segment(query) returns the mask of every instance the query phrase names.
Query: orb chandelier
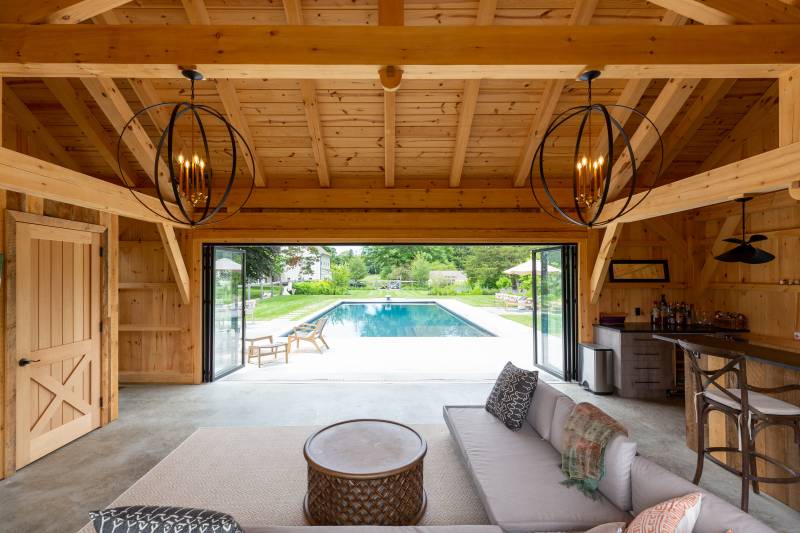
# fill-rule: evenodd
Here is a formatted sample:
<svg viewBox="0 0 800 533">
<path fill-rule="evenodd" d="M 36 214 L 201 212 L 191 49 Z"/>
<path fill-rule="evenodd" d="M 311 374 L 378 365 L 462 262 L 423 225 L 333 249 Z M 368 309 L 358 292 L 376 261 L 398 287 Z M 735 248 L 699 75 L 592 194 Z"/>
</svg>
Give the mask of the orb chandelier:
<svg viewBox="0 0 800 533">
<path fill-rule="evenodd" d="M 169 108 L 169 121 L 160 135 L 157 143 L 153 169 L 156 195 L 163 209 L 158 212 L 142 200 L 133 183 L 126 183 L 136 199 L 152 212 L 166 220 L 193 226 L 219 222 L 236 214 L 248 201 L 254 186 L 254 176 L 242 176 L 240 171 L 243 162 L 255 169 L 253 152 L 242 135 L 221 113 L 206 105 L 195 103 L 195 82 L 204 79 L 202 74 L 194 70 L 182 70 L 183 76 L 190 80 L 190 101 L 160 103 L 145 107 L 137 112 L 128 120 L 117 141 L 117 161 L 122 175 L 122 150 L 123 138 L 133 122 L 144 113 L 160 107 Z M 223 130 L 223 144 L 212 157 L 208 138 L 209 130 L 214 128 Z M 246 190 L 246 194 L 238 195 L 239 201 L 234 205 L 227 205 L 234 186 Z"/>
<path fill-rule="evenodd" d="M 606 105 L 592 102 L 592 81 L 601 75 L 599 71 L 592 70 L 582 73 L 578 80 L 588 82 L 588 104 L 569 108 L 556 116 L 547 128 L 541 142 L 537 148 L 531 165 L 529 182 L 534 198 L 543 211 L 554 218 L 563 219 L 573 224 L 589 228 L 605 226 L 629 212 L 643 201 L 652 189 L 661 173 L 664 154 L 663 141 L 656 125 L 643 113 L 632 107 L 621 105 Z M 646 180 L 639 176 L 639 165 L 630 140 L 622 125 L 609 110 L 620 109 L 640 117 L 650 125 L 656 133 L 659 150 L 657 168 Z M 554 139 L 569 127 L 577 128 L 575 145 L 571 157 L 571 183 L 567 187 L 570 196 L 566 201 L 557 193 L 557 189 L 564 190 L 563 154 L 561 158 L 562 168 L 558 168 L 558 155 L 553 155 L 550 149 L 558 144 Z M 622 180 L 614 170 L 615 156 L 615 140 L 618 136 L 621 147 L 621 157 L 627 157 L 630 168 L 621 171 L 630 175 L 629 182 L 618 185 L 613 182 Z"/>
</svg>

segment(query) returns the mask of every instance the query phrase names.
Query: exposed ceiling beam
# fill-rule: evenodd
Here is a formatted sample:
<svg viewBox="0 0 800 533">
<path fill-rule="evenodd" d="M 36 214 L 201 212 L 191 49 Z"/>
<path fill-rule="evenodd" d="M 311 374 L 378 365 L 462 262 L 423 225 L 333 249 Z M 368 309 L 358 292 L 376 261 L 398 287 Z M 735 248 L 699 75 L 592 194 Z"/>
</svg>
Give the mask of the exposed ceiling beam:
<svg viewBox="0 0 800 533">
<path fill-rule="evenodd" d="M 652 3 L 689 18 L 706 25 L 728 25 L 737 23 L 737 19 L 732 15 L 714 8 L 709 3 L 698 0 L 647 0 Z"/>
<path fill-rule="evenodd" d="M 641 164 L 658 142 L 659 134 L 663 135 L 699 83 L 700 79 L 669 79 L 646 115 L 653 124 L 646 120 L 642 121 L 637 129 L 630 139 L 630 143 L 637 163 Z M 608 198 L 614 199 L 625 189 L 631 179 L 633 172 L 629 151 L 623 151 L 613 164 L 611 175 L 611 181 L 608 191 Z"/>
<path fill-rule="evenodd" d="M 175 234 L 174 228 L 166 224 L 157 224 L 158 232 L 174 278 L 183 304 L 190 304 L 190 280 L 180 247 Z"/>
<path fill-rule="evenodd" d="M 615 119 L 624 127 L 632 113 L 631 108 L 636 108 L 641 100 L 652 80 L 645 78 L 640 79 L 632 79 L 628 81 L 620 94 L 615 106 L 610 106 L 609 111 L 610 115 Z M 687 22 L 687 18 L 674 12 L 669 11 L 662 17 L 661 24 L 667 26 L 681 26 Z M 604 124 L 598 133 L 597 140 L 594 145 L 593 149 L 593 153 L 604 153 L 607 148 L 607 135 Z M 620 133 L 618 128 L 613 128 L 612 135 L 612 142 L 615 142 Z"/>
<path fill-rule="evenodd" d="M 253 152 L 253 161 L 245 155 L 244 160 L 251 174 L 254 178 L 255 185 L 262 187 L 266 185 L 264 169 L 255 150 L 255 146 L 249 126 L 241 110 L 240 101 L 232 80 L 221 78 L 215 80 L 217 90 L 228 118 L 241 135 L 245 142 Z M 211 25 L 211 20 L 204 0 L 182 0 L 183 6 L 190 23 L 200 25 Z"/>
<path fill-rule="evenodd" d="M 387 66 L 380 68 L 380 75 L 382 82 L 386 79 L 392 82 L 391 86 L 384 85 L 384 179 L 386 187 L 395 187 L 397 137 L 396 132 L 396 106 L 397 92 L 402 75 L 402 71 L 394 66 Z M 382 26 L 404 26 L 404 12 L 405 4 L 404 0 L 378 0 L 378 24 Z"/>
<path fill-rule="evenodd" d="M 780 0 L 702 0 L 708 7 L 718 10 L 733 17 L 740 22 L 756 24 L 793 24 L 800 23 L 800 7 Z"/>
<path fill-rule="evenodd" d="M 26 0 L 7 0 L 3 6 L 3 12 L 0 16 L 0 21 L 13 23 L 76 24 L 125 4 L 131 0 L 38 0 L 34 1 Z"/>
<path fill-rule="evenodd" d="M 450 174 L 450 187 L 458 187 L 460 183 L 473 121 L 479 95 L 480 79 L 465 80 L 460 107 L 453 159 Z M 497 0 L 480 0 L 476 17 L 475 25 L 490 25 L 493 21 L 496 10 Z"/>
<path fill-rule="evenodd" d="M 168 216 L 158 199 L 139 193 L 132 193 L 128 188 L 110 183 L 9 149 L 0 148 L 0 188 L 12 191 L 141 220 L 159 223 L 165 223 L 179 227 L 189 227 L 184 225 L 167 222 L 159 215 Z M 177 206 L 167 203 L 170 209 L 177 212 Z"/>
<path fill-rule="evenodd" d="M 37 145 L 51 157 L 57 163 L 76 171 L 80 171 L 78 164 L 59 142 L 54 138 L 9 86 L 5 85 L 2 92 L 2 104 L 15 118 L 18 125 L 35 139 Z"/>
<path fill-rule="evenodd" d="M 697 172 L 703 172 L 720 166 L 724 160 L 730 156 L 730 152 L 740 146 L 742 142 L 765 123 L 774 120 L 773 112 L 778 104 L 778 82 L 775 81 L 736 125 L 714 149 L 698 168 Z"/>
<path fill-rule="evenodd" d="M 407 79 L 424 78 L 434 79 L 461 78 L 573 79 L 588 65 L 602 65 L 605 77 L 640 78 L 671 77 L 777 77 L 800 64 L 799 29 L 794 25 L 696 26 L 529 26 L 523 27 L 461 26 L 215 26 L 173 25 L 166 31 L 163 25 L 129 25 L 107 26 L 81 24 L 28 26 L 0 25 L 0 75 L 69 77 L 79 76 L 179 78 L 178 65 L 195 65 L 210 78 L 305 78 L 374 79 L 378 65 L 401 65 Z"/>
<path fill-rule="evenodd" d="M 299 86 L 312 144 L 312 151 L 318 178 L 321 187 L 330 187 L 330 176 L 327 161 L 327 155 L 324 142 L 316 92 L 316 82 L 311 78 L 317 78 L 309 72 L 294 77 L 299 79 Z M 283 0 L 284 10 L 288 25 L 302 27 L 304 23 L 301 0 Z M 375 77 L 378 67 L 372 67 L 371 80 Z"/>
<path fill-rule="evenodd" d="M 160 158 L 156 176 L 155 162 L 157 158 L 156 149 L 140 122 L 136 119 L 129 123 L 122 140 L 137 160 L 150 180 L 154 183 L 158 183 L 165 198 L 174 198 L 173 190 L 168 186 L 169 180 L 168 171 L 164 162 Z M 113 80 L 104 78 L 83 78 L 81 81 L 119 135 L 134 113 L 121 93 Z"/>
<path fill-rule="evenodd" d="M 117 158 L 117 146 L 110 141 L 110 137 L 85 103 L 78 95 L 68 79 L 45 78 L 44 83 L 56 97 L 84 134 L 95 147 L 102 158 L 117 176 L 126 184 L 130 186 L 135 185 L 135 178 L 136 172 L 124 157 L 119 160 Z"/>
<path fill-rule="evenodd" d="M 536 151 L 554 115 L 556 107 L 560 99 L 565 84 L 564 80 L 547 80 L 540 102 L 536 109 L 536 114 L 530 127 L 525 145 L 518 160 L 516 171 L 512 179 L 514 186 L 522 186 L 528 181 L 532 162 Z M 597 6 L 599 0 L 579 0 L 572 11 L 569 21 L 569 26 L 584 26 L 589 24 Z"/>
<path fill-rule="evenodd" d="M 691 140 L 697 131 L 735 84 L 736 80 L 728 79 L 715 79 L 708 81 L 681 118 L 669 132 L 664 134 L 664 153 L 662 167 L 662 171 L 666 171 Z M 654 174 L 657 170 L 657 161 L 655 157 L 646 162 L 646 167 L 641 170 L 641 175 Z"/>
<path fill-rule="evenodd" d="M 653 189 L 636 208 L 616 220 L 620 222 L 631 222 L 653 218 L 679 212 L 688 211 L 725 202 L 740 195 L 764 193 L 786 189 L 797 177 L 797 168 L 800 168 L 800 142 L 795 142 L 709 171 L 700 173 Z M 611 212 L 619 211 L 625 200 L 617 200 L 606 207 Z M 632 202 L 637 202 L 647 193 L 641 192 L 633 197 Z"/>
<path fill-rule="evenodd" d="M 779 145 L 783 146 L 793 143 L 800 142 L 800 69 L 796 69 L 780 78 L 778 82 L 779 88 L 779 129 Z M 800 180 L 794 180 L 789 184 L 788 191 L 791 198 L 800 200 Z"/>
<path fill-rule="evenodd" d="M 623 229 L 623 224 L 619 223 L 612 223 L 606 226 L 599 252 L 594 265 L 590 279 L 590 304 L 598 304 L 600 296 L 607 277 L 607 273 L 611 260 L 612 260 Z"/>
</svg>

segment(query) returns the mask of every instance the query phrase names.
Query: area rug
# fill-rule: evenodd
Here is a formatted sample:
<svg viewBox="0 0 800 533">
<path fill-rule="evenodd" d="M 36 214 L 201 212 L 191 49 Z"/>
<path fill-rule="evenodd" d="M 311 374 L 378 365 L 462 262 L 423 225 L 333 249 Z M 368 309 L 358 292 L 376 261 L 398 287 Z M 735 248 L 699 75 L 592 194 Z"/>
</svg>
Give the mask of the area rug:
<svg viewBox="0 0 800 533">
<path fill-rule="evenodd" d="M 304 441 L 317 427 L 210 427 L 198 429 L 158 464 L 108 506 L 130 505 L 171 505 L 213 509 L 231 514 L 246 529 L 247 525 L 305 525 L 302 509 L 302 503 L 306 488 L 306 465 L 302 452 Z M 428 450 L 424 463 L 424 483 L 428 498 L 428 507 L 421 523 L 427 525 L 453 525 L 488 524 L 487 518 L 474 486 L 445 425 L 419 425 L 414 427 L 427 440 Z M 93 528 L 88 524 L 77 533 L 93 533 Z"/>
</svg>

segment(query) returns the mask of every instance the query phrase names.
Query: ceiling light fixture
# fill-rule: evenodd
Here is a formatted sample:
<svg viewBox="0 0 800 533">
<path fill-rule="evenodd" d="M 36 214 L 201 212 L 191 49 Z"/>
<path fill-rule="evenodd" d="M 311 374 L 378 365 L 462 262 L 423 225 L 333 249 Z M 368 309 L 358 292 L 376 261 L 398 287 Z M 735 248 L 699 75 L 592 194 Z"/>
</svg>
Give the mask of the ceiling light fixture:
<svg viewBox="0 0 800 533">
<path fill-rule="evenodd" d="M 195 103 L 195 82 L 205 79 L 199 71 L 182 70 L 182 75 L 191 81 L 190 101 L 161 103 L 145 107 L 133 115 L 122 130 L 117 142 L 117 160 L 119 164 L 124 155 L 121 150 L 124 135 L 131 130 L 130 126 L 141 114 L 160 107 L 168 107 L 170 117 L 166 127 L 160 134 L 156 149 L 153 172 L 156 195 L 164 211 L 157 211 L 142 201 L 132 182 L 125 182 L 139 202 L 155 214 L 168 221 L 194 226 L 219 222 L 234 215 L 247 203 L 254 186 L 254 176 L 244 177 L 240 175 L 241 163 L 247 162 L 251 168 L 255 168 L 253 152 L 240 132 L 219 112 L 209 106 Z M 212 157 L 207 136 L 210 128 L 221 128 L 225 137 L 216 157 Z M 247 188 L 247 194 L 238 197 L 242 200 L 234 208 L 227 204 L 234 185 Z M 183 142 L 183 146 L 176 146 L 179 136 Z"/>
<path fill-rule="evenodd" d="M 561 218 L 573 224 L 589 228 L 605 226 L 629 212 L 641 203 L 653 188 L 661 172 L 664 154 L 663 140 L 657 127 L 645 114 L 632 107 L 621 105 L 606 105 L 592 102 L 592 82 L 601 75 L 598 70 L 588 70 L 577 79 L 588 83 L 588 105 L 572 107 L 557 115 L 548 127 L 534 155 L 530 172 L 530 186 L 535 199 L 544 212 L 555 218 Z M 622 125 L 608 109 L 618 109 L 638 116 L 655 131 L 660 152 L 657 167 L 648 184 L 643 184 L 639 171 L 639 163 L 629 138 Z M 563 188 L 564 175 L 552 171 L 553 163 L 549 158 L 549 150 L 559 144 L 554 138 L 565 124 L 578 128 L 572 160 L 571 206 L 560 205 L 554 189 Z M 624 183 L 617 190 L 611 188 L 616 176 L 614 172 L 615 158 L 614 143 L 618 136 L 622 144 L 621 157 L 627 157 L 630 168 L 629 186 Z M 618 207 L 608 212 L 609 202 L 623 198 Z M 596 133 L 602 137 L 595 140 Z"/>
</svg>

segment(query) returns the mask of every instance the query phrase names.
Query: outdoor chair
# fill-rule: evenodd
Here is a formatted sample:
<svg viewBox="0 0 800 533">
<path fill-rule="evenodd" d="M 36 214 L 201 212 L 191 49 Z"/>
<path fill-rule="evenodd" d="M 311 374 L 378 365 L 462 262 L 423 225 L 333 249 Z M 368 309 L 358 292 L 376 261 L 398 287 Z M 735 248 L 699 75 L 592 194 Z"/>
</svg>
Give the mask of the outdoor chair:
<svg viewBox="0 0 800 533">
<path fill-rule="evenodd" d="M 273 334 L 259 337 L 245 339 L 248 343 L 247 354 L 247 362 L 250 363 L 252 359 L 257 359 L 258 368 L 262 367 L 261 358 L 265 356 L 273 356 L 273 359 L 277 359 L 277 355 L 282 352 L 285 354 L 285 361 L 288 365 L 291 342 L 274 342 Z M 268 343 L 263 343 L 263 341 L 268 341 Z"/>
<path fill-rule="evenodd" d="M 322 334 L 328 319 L 327 316 L 319 319 L 316 323 L 306 323 L 296 326 L 291 332 L 288 337 L 288 343 L 296 342 L 298 348 L 301 340 L 311 342 L 315 347 L 319 353 L 323 353 L 321 347 L 318 343 L 319 340 L 325 348 L 330 349 Z"/>
</svg>

